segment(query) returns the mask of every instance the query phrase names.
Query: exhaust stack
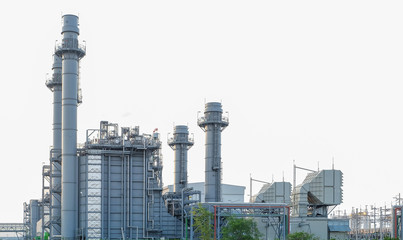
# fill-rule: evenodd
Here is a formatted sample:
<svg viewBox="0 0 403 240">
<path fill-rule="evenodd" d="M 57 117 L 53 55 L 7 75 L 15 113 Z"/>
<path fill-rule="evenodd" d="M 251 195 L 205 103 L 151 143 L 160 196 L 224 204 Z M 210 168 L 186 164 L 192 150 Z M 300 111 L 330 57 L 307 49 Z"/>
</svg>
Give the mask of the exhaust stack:
<svg viewBox="0 0 403 240">
<path fill-rule="evenodd" d="M 229 122 L 228 117 L 223 117 L 222 114 L 223 112 L 221 103 L 217 102 L 210 102 L 205 104 L 204 116 L 198 119 L 198 124 L 205 133 L 205 198 L 205 202 L 222 202 L 221 181 L 222 174 L 221 159 L 221 132 L 228 126 Z"/>
<path fill-rule="evenodd" d="M 64 240 L 71 240 L 75 238 L 78 224 L 77 181 L 77 106 L 80 100 L 78 87 L 79 73 L 79 62 L 81 58 L 85 56 L 85 47 L 80 45 L 78 41 L 79 30 L 78 25 L 78 16 L 67 14 L 62 17 L 63 21 L 62 34 L 62 44 L 57 46 L 55 52 L 58 56 L 62 58 L 62 187 L 61 210 L 61 234 Z"/>
<path fill-rule="evenodd" d="M 183 189 L 187 188 L 188 181 L 187 177 L 188 150 L 192 147 L 194 143 L 193 139 L 189 137 L 188 127 L 183 125 L 176 125 L 174 129 L 173 137 L 168 139 L 168 145 L 174 150 L 175 156 L 175 161 L 174 159 L 175 164 L 174 175 L 175 179 L 173 192 L 180 193 Z"/>
<path fill-rule="evenodd" d="M 52 238 L 61 234 L 60 230 L 61 206 L 60 196 L 61 192 L 61 162 L 62 126 L 62 61 L 60 57 L 55 54 L 53 56 L 53 64 L 52 69 L 53 71 L 52 78 L 47 81 L 46 85 L 53 93 L 53 145 L 50 156 L 51 172 L 51 185 L 50 183 L 51 191 L 51 199 L 50 218 L 51 226 L 50 233 Z"/>
</svg>

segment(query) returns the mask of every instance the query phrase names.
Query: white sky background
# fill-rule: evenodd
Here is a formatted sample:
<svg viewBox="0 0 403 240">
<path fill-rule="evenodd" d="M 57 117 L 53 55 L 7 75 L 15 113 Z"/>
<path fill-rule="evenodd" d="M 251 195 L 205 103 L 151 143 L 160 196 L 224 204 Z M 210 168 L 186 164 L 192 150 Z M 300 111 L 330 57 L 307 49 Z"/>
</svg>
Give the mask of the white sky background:
<svg viewBox="0 0 403 240">
<path fill-rule="evenodd" d="M 266 181 L 282 181 L 283 172 L 286 181 L 292 182 L 293 160 L 301 167 L 316 169 L 331 169 L 334 156 L 335 167 L 344 173 L 344 202 L 339 209 L 372 205 L 389 205 L 395 196 L 402 191 L 403 107 L 403 50 L 402 13 L 403 1 L 127 1 L 116 1 L 106 4 L 101 1 L 27 1 L 0 2 L 1 47 L 0 62 L 1 70 L 0 119 L 2 127 L 0 144 L 2 155 L 0 161 L 0 222 L 23 222 L 23 202 L 41 197 L 41 162 L 48 164 L 49 147 L 52 143 L 52 93 L 45 87 L 46 73 L 51 73 L 52 55 L 55 41 L 61 38 L 61 13 L 80 13 L 80 39 L 87 42 L 87 55 L 81 62 L 81 87 L 83 91 L 83 103 L 79 108 L 78 127 L 79 142 L 84 142 L 86 128 L 98 128 L 101 119 L 116 123 L 122 126 L 140 126 L 140 133 L 150 133 L 157 127 L 163 139 L 164 169 L 164 185 L 173 183 L 173 152 L 166 143 L 167 134 L 173 131 L 173 124 L 187 124 L 195 137 L 195 144 L 189 152 L 189 182 L 204 181 L 204 133 L 197 125 L 197 111 L 204 111 L 204 101 L 222 101 L 224 111 L 230 112 L 230 125 L 222 134 L 223 181 L 229 184 L 244 185 L 249 194 L 249 173 L 254 178 Z M 307 172 L 299 171 L 297 183 L 302 181 Z M 257 192 L 262 184 L 254 184 L 253 193 Z"/>
</svg>

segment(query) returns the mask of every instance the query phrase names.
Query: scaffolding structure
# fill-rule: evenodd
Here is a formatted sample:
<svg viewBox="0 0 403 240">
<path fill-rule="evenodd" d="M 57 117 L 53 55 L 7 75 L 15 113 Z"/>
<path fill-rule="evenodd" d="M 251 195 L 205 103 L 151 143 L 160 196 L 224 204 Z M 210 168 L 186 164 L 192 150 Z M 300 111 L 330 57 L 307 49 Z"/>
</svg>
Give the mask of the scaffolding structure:
<svg viewBox="0 0 403 240">
<path fill-rule="evenodd" d="M 41 227 L 41 238 L 44 239 L 44 236 L 45 232 L 50 232 L 51 225 L 50 222 L 51 197 L 50 193 L 51 175 L 51 165 L 43 165 L 42 170 L 42 198 L 40 202 L 41 220 L 42 218 Z M 35 234 L 37 233 L 32 233 Z"/>
</svg>

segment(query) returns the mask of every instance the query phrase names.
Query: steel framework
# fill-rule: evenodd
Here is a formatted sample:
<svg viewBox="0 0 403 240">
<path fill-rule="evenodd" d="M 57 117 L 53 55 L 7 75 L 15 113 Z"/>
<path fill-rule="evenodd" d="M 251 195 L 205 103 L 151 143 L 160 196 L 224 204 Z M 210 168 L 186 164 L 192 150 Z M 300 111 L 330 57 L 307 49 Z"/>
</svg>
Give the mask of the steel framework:
<svg viewBox="0 0 403 240">
<path fill-rule="evenodd" d="M 26 224 L 22 223 L 0 223 L 0 233 L 11 232 L 17 233 L 16 234 L 17 238 L 19 239 L 18 233 L 23 233 L 23 236 L 25 239 L 28 232 L 28 228 Z"/>
<path fill-rule="evenodd" d="M 393 231 L 392 233 L 394 238 L 396 238 L 401 239 L 401 238 L 403 235 L 403 227 L 402 214 L 402 210 L 403 206 L 399 205 L 401 206 L 393 206 L 393 213 L 392 211 L 393 219 Z"/>
<path fill-rule="evenodd" d="M 41 236 L 43 240 L 45 232 L 50 232 L 50 225 L 49 218 L 51 206 L 50 186 L 51 180 L 50 181 L 51 175 L 51 165 L 43 165 L 42 170 L 42 190 L 41 209 L 40 218 L 42 219 L 41 232 Z M 37 233 L 32 233 L 35 234 Z"/>
<path fill-rule="evenodd" d="M 214 239 L 221 239 L 222 235 L 221 231 L 222 227 L 226 226 L 228 217 L 230 216 L 244 218 L 248 217 L 259 218 L 266 221 L 273 229 L 275 231 L 277 239 L 285 240 L 289 232 L 290 226 L 289 220 L 290 218 L 290 208 L 285 204 L 268 204 L 264 203 L 260 204 L 247 204 L 249 203 L 242 204 L 220 203 L 203 203 L 202 206 L 212 213 L 214 217 Z M 194 219 L 193 211 L 190 211 L 190 238 L 191 240 L 195 239 L 195 232 L 193 227 Z M 192 207 L 199 207 L 195 205 Z"/>
</svg>

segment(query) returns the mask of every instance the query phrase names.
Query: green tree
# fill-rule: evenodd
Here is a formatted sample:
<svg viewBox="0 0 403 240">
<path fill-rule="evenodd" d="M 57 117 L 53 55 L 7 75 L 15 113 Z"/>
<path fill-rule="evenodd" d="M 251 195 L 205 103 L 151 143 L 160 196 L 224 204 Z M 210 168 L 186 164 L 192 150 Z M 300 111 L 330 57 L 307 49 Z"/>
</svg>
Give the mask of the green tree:
<svg viewBox="0 0 403 240">
<path fill-rule="evenodd" d="M 229 217 L 228 221 L 226 226 L 222 228 L 222 239 L 225 240 L 257 240 L 261 237 L 261 233 L 259 231 L 257 227 L 257 224 L 253 219 L 249 218 L 241 218 Z"/>
<path fill-rule="evenodd" d="M 212 223 L 213 221 L 213 214 L 210 212 L 199 203 L 197 208 L 193 208 L 193 212 L 192 212 L 194 220 L 193 224 L 195 228 L 195 232 L 199 233 L 200 235 L 200 239 L 203 240 L 209 240 L 213 239 L 214 230 L 213 227 L 214 227 Z"/>
<path fill-rule="evenodd" d="M 308 233 L 304 232 L 294 232 L 296 233 L 288 234 L 287 239 L 290 240 L 318 240 L 320 239 L 313 234 Z"/>
<path fill-rule="evenodd" d="M 388 236 L 383 238 L 385 239 L 383 240 L 399 240 L 399 238 L 395 238 Z"/>
</svg>

